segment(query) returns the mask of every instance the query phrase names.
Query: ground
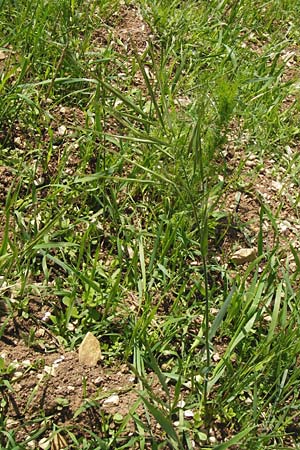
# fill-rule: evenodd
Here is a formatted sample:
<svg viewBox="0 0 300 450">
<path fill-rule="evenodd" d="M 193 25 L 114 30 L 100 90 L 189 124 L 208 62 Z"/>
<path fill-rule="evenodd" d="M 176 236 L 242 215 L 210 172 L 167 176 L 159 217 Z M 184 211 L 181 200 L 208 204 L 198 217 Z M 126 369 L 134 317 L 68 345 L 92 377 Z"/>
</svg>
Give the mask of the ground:
<svg viewBox="0 0 300 450">
<path fill-rule="evenodd" d="M 192 33 L 198 28 L 193 7 L 180 17 L 180 1 L 168 11 L 166 5 L 122 1 L 100 6 L 90 1 L 85 26 L 71 42 L 62 42 L 48 69 L 43 95 L 36 92 L 42 76 L 31 61 L 28 71 L 21 49 L 4 40 L 0 47 L 0 68 L 3 84 L 17 85 L 22 66 L 24 71 L 19 98 L 27 100 L 7 118 L 4 104 L 1 109 L 0 206 L 1 265 L 0 292 L 0 426 L 4 427 L 0 439 L 3 448 L 39 448 L 55 450 L 69 448 L 298 448 L 298 394 L 292 387 L 299 367 L 296 347 L 289 357 L 285 351 L 296 340 L 299 263 L 299 134 L 294 121 L 288 131 L 282 125 L 298 114 L 299 45 L 291 38 L 277 55 L 275 17 L 266 32 L 241 28 L 233 5 L 217 5 L 224 14 L 216 26 L 212 12 L 206 24 L 221 30 L 225 20 L 239 29 L 237 48 L 252 55 L 263 74 L 253 73 L 258 90 L 249 95 L 243 75 L 240 88 L 234 89 L 235 50 L 217 44 L 222 35 L 203 38 L 194 46 Z M 103 357 L 91 367 L 79 363 L 78 348 L 89 330 L 99 339 Z M 216 58 L 225 51 L 224 66 L 230 61 L 234 68 L 213 81 L 207 55 L 213 45 Z M 207 153 L 215 146 L 213 156 L 195 170 L 202 141 Z M 281 87 L 286 91 L 273 101 L 247 109 L 249 103 L 275 95 Z M 253 251 L 250 258 L 235 263 L 234 255 L 242 249 Z M 202 61 L 197 72 L 192 70 L 195 56 Z M 66 29 L 76 28 L 74 13 Z M 208 92 L 200 102 L 196 96 L 205 88 Z M 269 116 L 270 128 L 263 126 L 263 115 Z M 199 111 L 208 115 L 199 126 Z M 7 102 L 15 101 L 8 87 Z M 282 126 L 281 137 L 272 130 Z M 254 422 L 242 422 L 248 414 Z M 273 424 L 272 413 L 281 417 Z M 240 94 L 241 98 L 238 108 L 234 103 Z M 6 76 L 9 67 L 18 67 Z M 284 416 L 289 404 L 292 412 Z M 270 364 L 270 374 L 263 371 Z M 29 120 L 26 108 L 32 112 Z"/>
</svg>

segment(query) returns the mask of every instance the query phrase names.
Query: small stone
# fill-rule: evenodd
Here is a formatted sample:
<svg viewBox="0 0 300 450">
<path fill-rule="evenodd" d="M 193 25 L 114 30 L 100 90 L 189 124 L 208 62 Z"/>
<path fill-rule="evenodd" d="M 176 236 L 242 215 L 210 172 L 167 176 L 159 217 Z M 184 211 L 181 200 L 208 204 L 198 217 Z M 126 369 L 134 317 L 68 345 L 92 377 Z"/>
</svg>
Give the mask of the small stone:
<svg viewBox="0 0 300 450">
<path fill-rule="evenodd" d="M 94 378 L 94 383 L 96 386 L 100 386 L 103 382 L 103 378 L 102 376 L 98 376 L 95 380 Z"/>
<path fill-rule="evenodd" d="M 287 235 L 289 231 L 292 227 L 291 223 L 289 221 L 285 220 L 283 220 L 279 225 L 278 227 L 281 234 L 286 235 Z"/>
<path fill-rule="evenodd" d="M 177 407 L 180 408 L 184 408 L 185 404 L 186 404 L 184 400 L 180 400 L 177 404 Z"/>
<path fill-rule="evenodd" d="M 272 189 L 275 191 L 280 191 L 282 189 L 283 185 L 283 184 L 277 181 L 272 181 L 271 184 Z"/>
<path fill-rule="evenodd" d="M 45 450 L 50 447 L 50 442 L 48 438 L 42 438 L 39 442 L 38 444 L 41 449 Z"/>
<path fill-rule="evenodd" d="M 7 56 L 7 53 L 4 52 L 0 50 L 0 60 L 4 60 Z"/>
<path fill-rule="evenodd" d="M 263 317 L 264 321 L 269 322 L 273 321 L 272 320 L 272 317 L 269 315 L 264 315 Z"/>
<path fill-rule="evenodd" d="M 194 416 L 194 412 L 191 410 L 188 410 L 184 411 L 184 417 L 187 418 L 193 418 Z"/>
<path fill-rule="evenodd" d="M 48 374 L 55 377 L 56 375 L 56 371 L 54 366 L 47 366 L 47 364 L 44 368 L 44 371 Z"/>
<path fill-rule="evenodd" d="M 221 358 L 218 352 L 217 352 L 212 355 L 212 359 L 215 363 L 216 362 L 220 361 Z"/>
<path fill-rule="evenodd" d="M 88 332 L 82 342 L 79 348 L 79 362 L 84 365 L 91 366 L 96 366 L 98 362 L 101 358 L 101 354 L 100 343 L 99 341 L 92 333 Z"/>
<path fill-rule="evenodd" d="M 14 138 L 14 142 L 17 146 L 21 148 L 22 146 L 23 148 L 23 143 L 21 137 L 18 136 Z"/>
<path fill-rule="evenodd" d="M 46 311 L 44 315 L 41 320 L 45 322 L 47 322 L 51 315 L 51 312 L 50 311 Z"/>
<path fill-rule="evenodd" d="M 4 360 L 7 359 L 8 359 L 8 355 L 6 351 L 3 351 L 0 355 L 0 357 L 4 359 Z"/>
<path fill-rule="evenodd" d="M 119 404 L 119 396 L 117 394 L 113 394 L 115 395 L 112 395 L 106 399 L 104 400 L 103 405 L 107 406 L 111 405 L 109 406 L 118 406 Z"/>
<path fill-rule="evenodd" d="M 69 322 L 67 326 L 67 329 L 72 332 L 73 331 L 75 330 L 75 325 L 73 323 Z"/>
<path fill-rule="evenodd" d="M 10 418 L 8 418 L 6 422 L 6 425 L 7 429 L 11 429 L 16 427 L 18 425 L 18 421 Z"/>
<path fill-rule="evenodd" d="M 22 363 L 23 366 L 26 367 L 30 367 L 32 364 L 30 360 L 28 358 L 26 361 L 25 359 Z"/>
<path fill-rule="evenodd" d="M 255 260 L 256 256 L 257 256 L 257 252 L 256 248 L 242 248 L 234 253 L 231 258 L 231 261 L 236 264 L 239 265 L 241 265 L 247 262 L 251 262 L 251 261 Z"/>
<path fill-rule="evenodd" d="M 14 374 L 13 378 L 12 376 L 12 381 L 14 381 L 23 376 L 23 372 L 19 371 L 16 371 Z"/>
<path fill-rule="evenodd" d="M 246 161 L 245 165 L 250 168 L 253 167 L 255 167 L 256 166 L 258 162 L 254 160 L 249 160 L 247 161 Z"/>
<path fill-rule="evenodd" d="M 248 155 L 248 159 L 254 161 L 252 160 L 257 160 L 257 156 L 253 153 L 251 153 Z"/>
<path fill-rule="evenodd" d="M 57 132 L 59 136 L 64 136 L 66 134 L 67 130 L 66 126 L 64 125 L 62 125 L 58 127 Z"/>
<path fill-rule="evenodd" d="M 40 328 L 36 331 L 35 336 L 37 338 L 41 338 L 45 336 L 45 329 L 41 328 Z"/>
</svg>

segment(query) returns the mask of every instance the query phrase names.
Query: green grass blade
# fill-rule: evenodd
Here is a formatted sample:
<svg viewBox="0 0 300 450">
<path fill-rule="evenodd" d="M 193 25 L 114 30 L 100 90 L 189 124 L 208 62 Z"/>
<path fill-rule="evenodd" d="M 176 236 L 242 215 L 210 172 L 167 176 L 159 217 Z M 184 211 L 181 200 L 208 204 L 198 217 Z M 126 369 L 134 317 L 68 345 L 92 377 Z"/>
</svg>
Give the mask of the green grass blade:
<svg viewBox="0 0 300 450">
<path fill-rule="evenodd" d="M 178 436 L 174 427 L 167 415 L 162 413 L 161 410 L 156 407 L 151 403 L 142 395 L 141 396 L 141 397 L 144 403 L 152 415 L 159 424 L 164 432 L 170 437 L 172 445 L 176 447 L 173 447 L 180 450 L 183 450 L 183 447 Z"/>
<path fill-rule="evenodd" d="M 210 342 L 213 339 L 222 322 L 225 315 L 229 306 L 233 296 L 236 291 L 236 287 L 234 286 L 233 286 L 227 297 L 221 307 L 220 310 L 216 316 L 212 325 L 210 328 L 208 337 L 209 337 Z"/>
</svg>

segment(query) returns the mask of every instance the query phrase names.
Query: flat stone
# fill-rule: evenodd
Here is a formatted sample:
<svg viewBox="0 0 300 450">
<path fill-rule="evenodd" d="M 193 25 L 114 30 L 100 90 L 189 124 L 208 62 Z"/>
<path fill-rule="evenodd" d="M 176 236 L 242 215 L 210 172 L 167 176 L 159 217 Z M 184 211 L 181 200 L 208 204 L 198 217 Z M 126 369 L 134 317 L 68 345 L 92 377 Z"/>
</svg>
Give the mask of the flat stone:
<svg viewBox="0 0 300 450">
<path fill-rule="evenodd" d="M 251 262 L 252 261 L 256 258 L 257 254 L 257 252 L 256 248 L 242 248 L 234 253 L 231 258 L 231 261 L 236 264 L 239 265 L 241 265 L 247 262 Z"/>
<path fill-rule="evenodd" d="M 113 394 L 115 395 L 112 395 L 106 399 L 104 400 L 103 405 L 107 406 L 111 405 L 112 406 L 118 406 L 119 402 L 119 396 L 117 394 Z"/>
<path fill-rule="evenodd" d="M 84 338 L 80 346 L 79 347 L 79 362 L 84 365 L 91 366 L 96 366 L 98 362 L 101 358 L 101 354 L 100 343 L 98 339 L 90 332 L 88 332 Z"/>
</svg>

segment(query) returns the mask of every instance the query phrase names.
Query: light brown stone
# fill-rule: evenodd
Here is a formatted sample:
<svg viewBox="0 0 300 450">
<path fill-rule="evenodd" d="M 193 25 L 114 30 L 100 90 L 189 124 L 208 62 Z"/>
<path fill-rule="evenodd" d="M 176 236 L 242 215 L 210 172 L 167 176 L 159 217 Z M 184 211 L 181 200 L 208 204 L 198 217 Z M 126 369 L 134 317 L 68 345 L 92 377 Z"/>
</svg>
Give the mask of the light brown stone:
<svg viewBox="0 0 300 450">
<path fill-rule="evenodd" d="M 79 362 L 84 365 L 91 366 L 96 366 L 98 362 L 101 358 L 101 354 L 100 343 L 99 341 L 92 333 L 88 332 L 84 338 L 80 346 L 79 347 Z"/>
<path fill-rule="evenodd" d="M 257 252 L 256 248 L 242 248 L 234 253 L 231 258 L 231 261 L 238 265 L 244 264 L 244 263 L 253 261 L 256 257 L 257 256 Z"/>
</svg>

